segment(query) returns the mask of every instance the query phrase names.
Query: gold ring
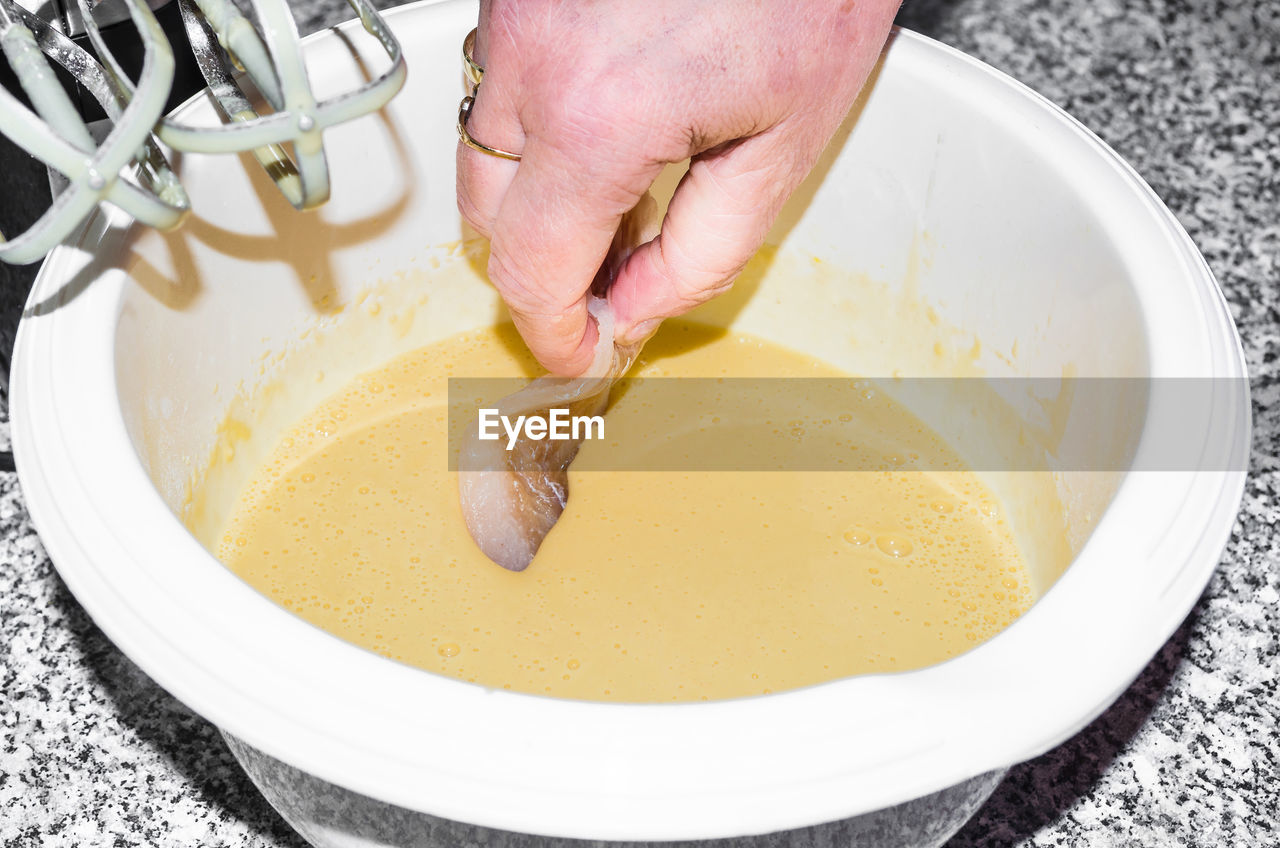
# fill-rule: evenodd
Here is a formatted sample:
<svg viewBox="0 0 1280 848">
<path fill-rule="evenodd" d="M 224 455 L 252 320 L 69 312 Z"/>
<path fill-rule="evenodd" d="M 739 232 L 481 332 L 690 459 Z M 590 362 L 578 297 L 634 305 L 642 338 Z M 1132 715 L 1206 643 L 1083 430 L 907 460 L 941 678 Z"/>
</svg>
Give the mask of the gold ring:
<svg viewBox="0 0 1280 848">
<path fill-rule="evenodd" d="M 473 28 L 463 41 L 462 55 L 465 75 L 468 85 L 469 93 L 460 101 L 457 123 L 457 130 L 461 142 L 468 147 L 477 151 L 512 161 L 521 161 L 521 154 L 490 147 L 479 142 L 470 136 L 467 127 L 467 123 L 484 74 L 484 69 L 472 59 L 477 30 Z"/>
<path fill-rule="evenodd" d="M 515 153 L 486 146 L 472 138 L 467 129 L 467 123 L 474 100 L 474 95 L 468 95 L 460 102 L 457 125 L 457 130 L 462 143 L 472 149 L 501 158 L 517 162 L 521 160 L 521 154 Z"/>
<path fill-rule="evenodd" d="M 477 35 L 477 29 L 473 28 L 464 39 L 462 50 L 462 56 L 465 76 L 471 88 L 478 86 L 483 78 L 484 69 L 475 62 L 473 58 L 474 48 Z"/>
</svg>

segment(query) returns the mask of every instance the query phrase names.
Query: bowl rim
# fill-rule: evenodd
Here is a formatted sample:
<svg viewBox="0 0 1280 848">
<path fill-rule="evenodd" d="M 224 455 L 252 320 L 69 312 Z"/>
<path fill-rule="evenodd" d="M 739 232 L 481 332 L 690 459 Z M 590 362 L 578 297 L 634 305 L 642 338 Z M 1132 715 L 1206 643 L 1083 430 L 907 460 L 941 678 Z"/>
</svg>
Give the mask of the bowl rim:
<svg viewBox="0 0 1280 848">
<path fill-rule="evenodd" d="M 114 332 L 125 285 L 123 272 L 105 267 L 73 298 L 62 284 L 92 264 L 91 248 L 127 219 L 109 208 L 92 218 L 73 241 L 53 252 L 40 270 L 14 348 L 10 397 L 14 453 L 32 520 L 66 585 L 110 639 L 149 675 L 199 714 L 261 751 L 347 789 L 411 809 L 490 827 L 561 837 L 640 840 L 698 839 L 761 833 L 837 820 L 916 798 L 1041 753 L 1069 737 L 1099 714 L 1127 687 L 1191 610 L 1217 564 L 1243 495 L 1245 471 L 1131 472 L 1073 565 L 1028 614 L 976 650 L 923 670 L 849 678 L 768 696 L 694 704 L 622 704 L 569 701 L 488 689 L 412 668 L 352 646 L 279 608 L 218 563 L 173 516 L 148 478 L 128 438 L 115 390 Z M 971 57 L 914 33 L 898 30 L 886 64 L 982 90 L 990 108 L 1037 116 L 1046 140 L 1089 160 L 1149 237 L 1163 239 L 1182 274 L 1167 306 L 1198 314 L 1211 376 L 1246 377 L 1238 335 L 1211 271 L 1175 218 L 1137 174 L 1097 137 L 1040 95 Z M 391 25 L 406 33 L 462 34 L 474 24 L 474 0 L 423 0 L 387 12 Z M 1247 384 L 1240 400 L 1221 409 L 1215 433 L 1231 440 L 1233 456 L 1248 457 L 1251 424 Z M 333 49 L 336 39 L 332 29 L 307 37 L 307 50 Z M 1173 350 L 1157 315 L 1145 314 L 1156 341 Z M 63 298 L 45 315 L 30 307 L 50 297 Z M 1117 583 L 1114 563 L 1124 562 L 1129 572 Z M 201 108 L 200 94 L 179 109 Z"/>
</svg>

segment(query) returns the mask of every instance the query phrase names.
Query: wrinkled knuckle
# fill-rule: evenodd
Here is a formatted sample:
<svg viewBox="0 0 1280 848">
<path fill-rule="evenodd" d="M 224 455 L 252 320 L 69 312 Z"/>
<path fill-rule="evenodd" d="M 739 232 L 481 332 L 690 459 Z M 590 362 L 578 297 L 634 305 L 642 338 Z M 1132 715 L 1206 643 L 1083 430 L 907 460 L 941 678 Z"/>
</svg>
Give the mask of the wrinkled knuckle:
<svg viewBox="0 0 1280 848">
<path fill-rule="evenodd" d="M 618 113 L 610 111 L 605 104 L 568 94 L 559 101 L 552 115 L 549 128 L 555 143 L 565 149 L 591 149 L 611 142 L 616 126 L 624 120 Z"/>
<path fill-rule="evenodd" d="M 733 283 L 733 275 L 725 276 L 718 273 L 704 272 L 676 275 L 672 281 L 673 292 L 683 302 L 690 305 L 697 305 L 707 301 L 730 289 Z"/>
<path fill-rule="evenodd" d="M 554 87 L 555 96 L 547 101 L 546 124 L 551 138 L 564 147 L 607 150 L 635 135 L 636 128 L 642 124 L 642 111 L 638 106 L 634 80 L 620 78 L 606 68 L 576 68 L 567 76 L 557 75 L 547 82 Z"/>
<path fill-rule="evenodd" d="M 562 314 L 572 306 L 575 299 L 545 284 L 523 268 L 523 264 L 514 260 L 508 251 L 495 247 L 491 252 L 488 268 L 489 277 L 509 307 L 513 310 L 529 317 L 554 317 Z"/>
<path fill-rule="evenodd" d="M 689 255 L 677 246 L 668 244 L 664 252 L 665 270 L 672 292 L 683 302 L 694 305 L 702 303 L 728 290 L 743 267 L 739 264 L 719 263 L 709 261 L 704 257 L 697 258 Z"/>
<path fill-rule="evenodd" d="M 526 274 L 520 270 L 518 263 L 513 262 L 507 253 L 494 244 L 491 249 L 488 265 L 488 273 L 490 280 L 511 308 L 521 312 L 538 311 L 544 306 L 540 293 Z"/>
<path fill-rule="evenodd" d="M 488 237 L 490 231 L 491 217 L 478 206 L 474 200 L 470 191 L 464 188 L 457 193 L 457 205 L 459 213 L 468 224 L 483 236 Z"/>
</svg>

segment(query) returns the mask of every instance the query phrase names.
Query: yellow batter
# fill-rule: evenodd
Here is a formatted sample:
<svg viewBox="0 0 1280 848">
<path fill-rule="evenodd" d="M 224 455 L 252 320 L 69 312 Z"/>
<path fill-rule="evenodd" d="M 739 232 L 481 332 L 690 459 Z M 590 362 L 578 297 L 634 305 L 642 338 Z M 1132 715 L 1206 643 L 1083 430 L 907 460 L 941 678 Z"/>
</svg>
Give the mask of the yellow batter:
<svg viewBox="0 0 1280 848">
<path fill-rule="evenodd" d="M 922 473 L 669 472 L 571 471 L 571 502 L 527 572 L 515 573 L 497 567 L 479 552 L 464 527 L 454 475 L 447 468 L 446 378 L 533 375 L 537 370 L 511 326 L 456 336 L 416 351 L 356 380 L 302 420 L 242 494 L 216 550 L 228 566 L 275 601 L 331 633 L 396 660 L 491 687 L 570 698 L 641 701 L 717 699 L 780 691 L 856 674 L 922 667 L 961 653 L 1007 626 L 1033 602 L 1021 557 L 993 499 L 969 472 Z M 632 376 L 842 376 L 830 366 L 759 340 L 686 322 L 669 322 L 646 349 Z M 641 390 L 628 390 L 609 409 L 610 429 L 657 426 Z M 884 400 L 876 416 L 937 454 L 936 438 L 906 411 Z M 582 457 L 607 445 L 587 442 Z"/>
</svg>

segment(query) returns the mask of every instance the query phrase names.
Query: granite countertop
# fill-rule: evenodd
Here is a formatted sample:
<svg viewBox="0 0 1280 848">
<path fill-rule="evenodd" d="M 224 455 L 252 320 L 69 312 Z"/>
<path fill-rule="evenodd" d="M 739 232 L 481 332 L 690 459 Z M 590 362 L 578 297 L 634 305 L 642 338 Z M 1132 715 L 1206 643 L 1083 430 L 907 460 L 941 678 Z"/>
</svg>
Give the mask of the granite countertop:
<svg viewBox="0 0 1280 848">
<path fill-rule="evenodd" d="M 1255 423 L 1252 469 L 1238 520 L 1219 568 L 1193 612 L 1135 682 L 1106 713 L 1063 746 L 1014 769 L 952 846 L 1150 845 L 1241 846 L 1280 845 L 1280 693 L 1280 539 L 1273 529 L 1280 519 L 1280 277 L 1280 4 L 1247 0 L 907 0 L 900 22 L 971 53 L 1032 86 L 1091 127 L 1133 164 L 1174 211 L 1217 273 L 1241 333 L 1252 379 Z M 31 525 L 15 475 L 0 475 L 0 845 L 109 845 L 302 846 L 238 768 L 216 730 L 154 684 L 104 637 L 58 579 Z M 300 4 L 304 31 L 348 15 L 336 0 Z"/>
</svg>

